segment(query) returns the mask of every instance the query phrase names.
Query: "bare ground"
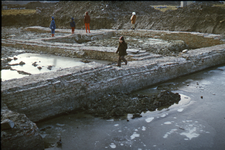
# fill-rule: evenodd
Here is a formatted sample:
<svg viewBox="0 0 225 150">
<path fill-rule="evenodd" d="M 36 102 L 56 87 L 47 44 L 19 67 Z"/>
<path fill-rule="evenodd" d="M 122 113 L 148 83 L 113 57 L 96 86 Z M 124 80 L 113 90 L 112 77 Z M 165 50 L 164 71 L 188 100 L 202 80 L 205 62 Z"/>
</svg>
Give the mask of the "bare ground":
<svg viewBox="0 0 225 150">
<path fill-rule="evenodd" d="M 124 2 L 116 1 L 62 1 L 57 3 L 51 4 L 41 4 L 38 2 L 25 4 L 25 8 L 33 9 L 37 7 L 39 11 L 35 14 L 31 15 L 21 15 L 21 14 L 14 16 L 13 15 L 7 16 L 2 16 L 2 26 L 14 26 L 18 27 L 25 26 L 38 26 L 49 27 L 51 15 L 55 17 L 56 25 L 57 28 L 70 28 L 69 24 L 71 17 L 75 17 L 76 27 L 78 29 L 84 29 L 83 17 L 86 10 L 88 11 L 91 17 L 91 21 L 90 25 L 91 29 L 131 29 L 130 20 L 131 12 L 135 11 L 137 14 L 137 19 L 136 28 L 141 29 L 154 29 L 159 30 L 182 31 L 188 31 L 209 33 L 220 34 L 225 34 L 225 9 L 218 7 L 213 7 L 212 3 L 195 3 L 183 8 L 179 8 L 176 10 L 169 10 L 165 12 L 162 12 L 153 8 L 149 5 L 153 5 L 153 1 L 128 1 Z M 178 2 L 167 1 L 169 2 L 163 2 L 166 4 L 170 4 L 179 6 Z"/>
</svg>

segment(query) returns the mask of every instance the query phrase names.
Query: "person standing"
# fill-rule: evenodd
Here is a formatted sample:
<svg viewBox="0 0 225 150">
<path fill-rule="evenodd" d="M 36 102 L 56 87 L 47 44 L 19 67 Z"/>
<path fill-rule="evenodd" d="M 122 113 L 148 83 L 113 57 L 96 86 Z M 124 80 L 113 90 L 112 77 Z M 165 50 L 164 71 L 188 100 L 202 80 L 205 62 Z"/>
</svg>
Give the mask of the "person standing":
<svg viewBox="0 0 225 150">
<path fill-rule="evenodd" d="M 54 17 L 53 18 L 52 16 L 51 21 L 50 27 L 52 35 L 51 37 L 54 37 L 56 27 Z"/>
<path fill-rule="evenodd" d="M 74 34 L 75 26 L 76 26 L 73 16 L 71 19 L 70 25 L 72 30 L 72 34 Z"/>
<path fill-rule="evenodd" d="M 130 19 L 131 21 L 133 31 L 135 28 L 136 17 L 136 13 L 134 12 L 132 12 L 132 15 Z"/>
<path fill-rule="evenodd" d="M 88 29 L 90 34 L 90 15 L 89 17 L 88 12 L 86 12 L 84 18 L 84 20 L 86 32 L 87 34 L 87 27 Z"/>
<path fill-rule="evenodd" d="M 122 59 L 125 63 L 126 66 L 127 64 L 127 60 L 123 57 L 125 57 L 126 54 L 127 56 L 126 48 L 127 50 L 127 43 L 125 41 L 123 36 L 122 35 L 119 39 L 119 45 L 117 49 L 116 53 L 119 53 L 118 65 L 117 66 L 121 67 L 121 61 Z"/>
</svg>

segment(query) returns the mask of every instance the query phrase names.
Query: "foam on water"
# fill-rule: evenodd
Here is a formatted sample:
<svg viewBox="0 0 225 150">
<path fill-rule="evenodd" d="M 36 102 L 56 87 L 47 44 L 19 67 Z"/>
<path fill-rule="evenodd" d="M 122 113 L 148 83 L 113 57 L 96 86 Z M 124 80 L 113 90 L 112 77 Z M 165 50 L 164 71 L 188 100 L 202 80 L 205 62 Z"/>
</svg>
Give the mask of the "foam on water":
<svg viewBox="0 0 225 150">
<path fill-rule="evenodd" d="M 181 108 L 177 110 L 178 112 L 182 112 L 184 109 L 185 108 Z"/>
<path fill-rule="evenodd" d="M 185 136 L 188 137 L 184 139 L 187 140 L 187 138 L 190 140 L 193 138 L 195 138 L 199 136 L 201 134 L 196 133 L 196 127 L 195 127 L 191 129 L 189 129 L 185 132 L 180 133 L 180 135 L 183 135 Z"/>
<path fill-rule="evenodd" d="M 131 140 L 137 137 L 140 137 L 140 134 L 138 134 L 135 132 L 130 136 L 131 138 Z"/>
<path fill-rule="evenodd" d="M 165 124 L 169 125 L 167 124 L 172 124 L 172 122 L 168 121 L 163 123 Z"/>
<path fill-rule="evenodd" d="M 171 134 L 177 131 L 177 129 L 170 129 L 172 130 L 168 132 L 162 137 L 165 138 L 166 138 Z"/>
<path fill-rule="evenodd" d="M 150 117 L 144 120 L 147 122 L 150 123 L 154 118 L 155 117 Z"/>
<path fill-rule="evenodd" d="M 142 126 L 142 131 L 146 131 L 146 127 L 144 126 Z"/>
<path fill-rule="evenodd" d="M 116 148 L 116 145 L 113 143 L 111 143 L 110 146 L 112 148 Z"/>
</svg>

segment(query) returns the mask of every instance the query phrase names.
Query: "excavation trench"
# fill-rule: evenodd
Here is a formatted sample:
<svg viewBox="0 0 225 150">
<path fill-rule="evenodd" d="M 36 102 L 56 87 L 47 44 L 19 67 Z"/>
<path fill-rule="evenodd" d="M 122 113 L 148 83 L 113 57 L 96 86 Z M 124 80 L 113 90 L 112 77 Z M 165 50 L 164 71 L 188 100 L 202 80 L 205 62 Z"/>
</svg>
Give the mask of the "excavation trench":
<svg viewBox="0 0 225 150">
<path fill-rule="evenodd" d="M 25 50 L 28 49 L 36 52 L 76 58 L 104 60 L 109 62 L 101 63 L 94 61 L 86 61 L 90 63 L 81 63 L 76 66 L 63 69 L 61 68 L 39 74 L 30 75 L 20 79 L 7 80 L 2 82 L 2 97 L 3 101 L 11 110 L 26 114 L 32 121 L 37 121 L 62 113 L 83 107 L 84 105 L 109 93 L 122 92 L 129 93 L 153 84 L 194 72 L 205 68 L 224 63 L 224 42 L 220 37 L 220 35 L 182 32 L 176 32 L 149 30 L 139 30 L 135 31 L 131 30 L 98 30 L 94 31 L 90 34 L 83 33 L 83 30 L 77 31 L 77 34 L 71 35 L 69 30 L 64 29 L 60 29 L 56 32 L 63 33 L 69 33 L 62 36 L 60 35 L 53 38 L 21 39 L 16 35 L 12 38 L 2 39 L 2 46 Z M 119 68 L 115 66 L 117 59 L 115 52 L 118 44 L 117 40 L 122 34 L 125 38 L 129 46 L 127 58 L 129 62 L 127 66 L 123 66 Z M 36 32 L 47 32 L 46 28 L 40 27 L 30 27 L 23 30 L 33 34 Z M 79 45 L 74 39 L 77 39 L 83 43 Z M 30 64 L 24 64 L 31 66 L 31 61 Z M 38 109 L 41 105 L 42 109 Z"/>
<path fill-rule="evenodd" d="M 92 59 L 102 60 L 112 62 L 106 64 L 93 61 L 76 66 L 62 69 L 54 70 L 38 74 L 34 74 L 17 79 L 6 80 L 2 82 L 2 103 L 7 106 L 7 109 L 26 115 L 31 121 L 36 122 L 67 112 L 79 110 L 87 110 L 88 113 L 107 118 L 115 116 L 120 116 L 129 113 L 139 114 L 145 110 L 154 110 L 163 105 L 164 101 L 158 100 L 154 101 L 154 98 L 175 96 L 175 100 L 165 105 L 169 105 L 180 100 L 179 94 L 170 93 L 170 91 L 166 91 L 160 95 L 151 97 L 142 96 L 137 99 L 141 101 L 137 103 L 134 97 L 125 96 L 127 101 L 120 103 L 120 99 L 123 99 L 125 95 L 142 88 L 171 79 L 198 71 L 210 67 L 225 63 L 225 45 L 223 39 L 218 35 L 194 33 L 182 32 L 176 32 L 149 30 L 139 30 L 135 31 L 123 30 L 97 30 L 90 34 L 86 34 L 81 29 L 76 35 L 71 35 L 69 30 L 58 30 L 57 32 L 65 34 L 53 38 L 19 39 L 18 34 L 10 38 L 2 39 L 2 43 L 3 49 L 15 49 L 30 50 L 36 53 L 55 54 L 53 55 L 64 56 L 73 58 Z M 122 67 L 117 67 L 115 63 L 118 57 L 115 53 L 118 44 L 117 40 L 122 34 L 130 46 L 127 51 L 128 65 L 122 65 Z M 108 105 L 107 96 L 112 100 L 112 104 Z M 140 104 L 147 104 L 146 107 L 139 107 Z M 121 107 L 128 108 L 121 113 Z M 36 27 L 38 31 L 41 27 Z M 33 34 L 35 32 L 27 31 Z M 105 106 L 111 107 L 106 109 Z M 108 95 L 115 96 L 113 98 Z M 166 98 L 162 98 L 167 101 Z"/>
</svg>

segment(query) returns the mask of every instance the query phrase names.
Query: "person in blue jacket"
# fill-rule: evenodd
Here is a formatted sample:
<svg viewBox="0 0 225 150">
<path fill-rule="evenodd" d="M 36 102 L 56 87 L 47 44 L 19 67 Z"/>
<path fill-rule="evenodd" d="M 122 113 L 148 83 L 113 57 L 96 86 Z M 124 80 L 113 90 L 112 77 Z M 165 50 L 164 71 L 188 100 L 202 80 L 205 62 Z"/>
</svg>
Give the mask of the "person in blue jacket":
<svg viewBox="0 0 225 150">
<path fill-rule="evenodd" d="M 76 26 L 73 16 L 71 19 L 70 25 L 72 30 L 72 34 L 74 34 L 75 26 Z"/>
<path fill-rule="evenodd" d="M 56 27 L 54 19 L 54 16 L 53 18 L 52 16 L 51 21 L 50 27 L 52 35 L 51 37 L 54 37 Z"/>
</svg>

